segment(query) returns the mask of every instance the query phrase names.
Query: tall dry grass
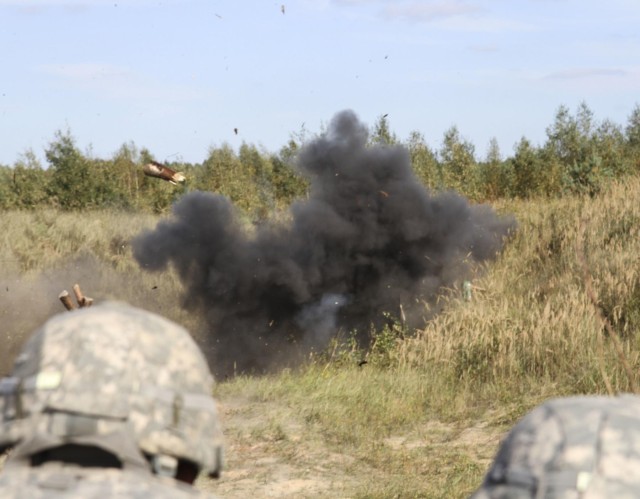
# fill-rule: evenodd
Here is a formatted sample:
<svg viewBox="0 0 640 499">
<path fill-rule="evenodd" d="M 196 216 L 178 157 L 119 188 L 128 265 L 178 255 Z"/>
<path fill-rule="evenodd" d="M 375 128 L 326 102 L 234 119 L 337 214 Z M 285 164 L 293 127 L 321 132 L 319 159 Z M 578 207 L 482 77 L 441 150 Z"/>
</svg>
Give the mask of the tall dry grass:
<svg viewBox="0 0 640 499">
<path fill-rule="evenodd" d="M 121 300 L 166 316 L 199 333 L 200 323 L 198 318 L 184 311 L 180 304 L 181 284 L 173 271 L 154 274 L 143 271 L 133 259 L 130 241 L 144 229 L 153 227 L 158 220 L 157 216 L 104 210 L 75 213 L 48 209 L 37 211 L 5 211 L 0 218 L 0 321 L 2 328 L 0 335 L 0 374 L 9 370 L 16 352 L 30 334 L 50 316 L 65 311 L 57 297 L 61 291 L 79 283 L 86 295 L 94 298 L 96 303 L 107 300 Z"/>
<path fill-rule="evenodd" d="M 485 275 L 474 282 L 475 292 L 471 303 L 456 298 L 413 339 L 405 342 L 400 348 L 399 362 L 417 367 L 434 362 L 455 379 L 484 383 L 498 383 L 506 388 L 530 378 L 557 385 L 559 393 L 606 392 L 608 382 L 613 391 L 631 391 L 639 382 L 640 350 L 640 240 L 640 207 L 636 201 L 640 193 L 640 180 L 633 178 L 611 186 L 597 197 L 568 198 L 544 202 L 514 202 L 501 208 L 515 213 L 520 227 L 497 262 L 487 267 Z M 584 287 L 588 279 L 592 279 L 596 304 L 591 301 Z M 599 317 L 599 311 L 612 327 L 614 335 L 608 333 Z M 621 339 L 622 357 L 616 349 L 616 336 Z M 631 367 L 631 375 L 624 367 L 625 362 Z M 580 254 L 587 265 L 581 265 Z"/>
<path fill-rule="evenodd" d="M 444 310 L 413 338 L 403 340 L 393 354 L 399 366 L 440 371 L 456 381 L 518 384 L 524 376 L 556 383 L 562 392 L 601 392 L 609 385 L 616 391 L 625 391 L 640 383 L 636 373 L 639 362 L 640 290 L 639 277 L 640 244 L 638 240 L 640 179 L 630 178 L 610 186 L 595 198 L 583 197 L 505 203 L 497 208 L 516 215 L 520 227 L 497 260 L 480 270 L 473 284 L 473 299 L 467 303 L 458 292 L 443 294 Z M 22 337 L 48 315 L 61 310 L 57 294 L 79 281 L 87 294 L 98 300 L 120 299 L 157 311 L 199 332 L 199 319 L 185 312 L 180 304 L 181 286 L 174 272 L 148 273 L 139 268 L 131 253 L 130 240 L 144 229 L 155 226 L 158 216 L 112 211 L 74 213 L 46 210 L 31 212 L 5 212 L 0 219 L 0 316 L 4 326 L 2 363 L 9 357 Z M 585 289 L 585 273 L 578 254 L 583 253 L 600 310 L 621 340 L 624 359 L 634 372 L 630 380 L 610 335 L 605 329 Z"/>
<path fill-rule="evenodd" d="M 640 257 L 639 225 L 640 207 L 633 201 L 640 196 L 640 179 L 630 179 L 609 187 L 597 196 L 506 203 L 498 209 L 515 214 L 520 226 L 497 260 L 477 272 L 471 301 L 464 300 L 461 290 L 451 290 L 443 296 L 443 311 L 414 336 L 382 337 L 387 352 L 368 353 L 369 362 L 359 368 L 357 361 L 367 353 L 343 349 L 344 355 L 326 355 L 300 370 L 262 378 L 237 378 L 218 387 L 220 397 L 248 396 L 256 405 L 277 402 L 302 419 L 306 436 L 323 440 L 332 451 L 354 456 L 356 465 L 348 472 L 377 477 L 373 480 L 363 480 L 347 492 L 352 497 L 466 497 L 478 486 L 503 432 L 527 411 L 547 398 L 572 394 L 628 391 L 638 384 L 640 340 L 638 261 Z M 594 304 L 586 289 L 589 279 L 593 284 Z M 614 338 L 619 338 L 623 356 L 617 351 Z M 612 333 L 608 332 L 600 316 L 609 323 Z M 579 256 L 584 255 L 586 272 Z M 467 440 L 474 433 L 479 438 Z"/>
<path fill-rule="evenodd" d="M 368 354 L 356 351 L 337 360 L 333 355 L 321 356 L 297 370 L 259 378 L 240 377 L 220 384 L 215 395 L 223 399 L 243 397 L 256 404 L 276 404 L 278 417 L 293 417 L 304 438 L 321 440 L 332 451 L 353 456 L 352 476 L 370 477 L 375 472 L 376 480 L 364 478 L 348 492 L 352 497 L 466 497 L 480 481 L 501 432 L 530 408 L 546 398 L 565 394 L 628 391 L 640 383 L 637 372 L 640 365 L 640 289 L 639 262 L 640 180 L 631 178 L 610 186 L 595 197 L 568 197 L 563 199 L 508 202 L 497 207 L 516 216 L 520 226 L 497 260 L 478 270 L 470 302 L 456 289 L 443 295 L 442 312 L 416 335 L 383 336 L 368 363 L 358 368 L 356 360 Z M 153 226 L 159 218 L 148 215 L 102 211 L 82 213 L 39 212 L 4 212 L 0 222 L 0 370 L 6 371 L 12 356 L 26 335 L 52 313 L 63 311 L 56 295 L 78 281 L 96 301 L 118 298 L 163 314 L 199 333 L 199 319 L 185 312 L 180 303 L 181 286 L 174 272 L 151 274 L 140 269 L 131 256 L 130 240 L 142 230 Z M 275 420 L 263 429 L 268 440 L 277 429 L 278 441 L 284 442 L 282 459 L 296 460 L 292 445 L 287 444 L 288 426 Z M 477 442 L 462 439 L 469 429 L 489 436 Z M 597 308 L 586 291 L 587 278 L 591 279 Z M 614 335 L 604 327 L 599 314 L 610 323 Z M 617 351 L 614 338 L 619 338 L 623 356 Z M 578 255 L 585 255 L 587 275 Z M 249 438 L 262 439 L 258 431 Z"/>
</svg>

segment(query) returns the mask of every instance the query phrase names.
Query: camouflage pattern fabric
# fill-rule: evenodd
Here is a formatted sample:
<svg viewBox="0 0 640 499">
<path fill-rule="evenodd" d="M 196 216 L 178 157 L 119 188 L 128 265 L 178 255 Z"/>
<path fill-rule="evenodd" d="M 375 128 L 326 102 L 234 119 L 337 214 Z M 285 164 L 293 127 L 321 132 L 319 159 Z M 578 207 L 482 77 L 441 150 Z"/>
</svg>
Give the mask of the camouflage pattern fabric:
<svg viewBox="0 0 640 499">
<path fill-rule="evenodd" d="M 472 499 L 595 498 L 640 498 L 640 396 L 625 395 L 617 397 L 582 396 L 551 400 L 534 409 L 513 428 L 501 445 L 496 457 L 479 490 L 473 495 Z"/>
<path fill-rule="evenodd" d="M 149 455 L 166 455 L 196 463 L 202 471 L 217 477 L 222 465 L 222 438 L 215 403 L 211 395 L 213 380 L 203 355 L 187 331 L 174 323 L 154 314 L 119 303 L 105 304 L 61 314 L 51 319 L 29 340 L 16 360 L 12 376 L 0 382 L 0 448 L 14 447 L 11 459 L 21 459 L 41 450 L 67 443 L 97 446 L 117 455 L 125 467 L 149 466 L 139 452 Z"/>
<path fill-rule="evenodd" d="M 148 473 L 142 473 L 116 469 L 83 468 L 76 466 L 64 466 L 57 463 L 48 463 L 38 467 L 20 466 L 11 466 L 9 461 L 6 469 L 0 476 L 0 496 L 4 499 L 86 499 L 125 498 L 153 499 L 212 498 L 214 497 L 172 479 L 157 477 Z"/>
</svg>

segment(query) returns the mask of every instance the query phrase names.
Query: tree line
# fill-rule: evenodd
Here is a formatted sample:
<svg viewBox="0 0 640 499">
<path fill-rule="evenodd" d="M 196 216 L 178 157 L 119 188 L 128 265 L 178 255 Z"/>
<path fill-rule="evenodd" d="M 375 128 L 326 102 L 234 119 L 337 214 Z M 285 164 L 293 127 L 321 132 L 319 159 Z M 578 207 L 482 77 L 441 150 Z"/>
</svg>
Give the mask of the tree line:
<svg viewBox="0 0 640 499">
<path fill-rule="evenodd" d="M 160 213 L 167 211 L 174 200 L 190 190 L 214 191 L 227 196 L 239 207 L 256 219 L 288 206 L 295 198 L 306 195 L 307 181 L 297 175 L 292 163 L 297 151 L 308 139 L 304 133 L 296 134 L 276 153 L 267 152 L 244 142 L 237 151 L 227 144 L 211 148 L 202 163 L 168 162 L 167 166 L 186 175 L 187 183 L 176 186 L 143 175 L 142 166 L 155 159 L 149 150 L 137 148 L 133 142 L 124 144 L 108 159 L 94 158 L 79 149 L 71 131 L 58 131 L 45 151 L 46 169 L 32 151 L 26 151 L 13 166 L 0 165 L 0 210 L 52 207 L 68 210 L 103 208 L 149 211 Z M 533 144 L 523 136 L 515 146 L 512 156 L 503 157 L 496 139 L 492 139 L 485 158 L 477 158 L 473 144 L 464 138 L 455 125 L 445 132 L 439 150 L 431 149 L 420 132 L 412 132 L 407 140 L 400 140 L 392 130 L 386 116 L 380 117 L 370 129 L 371 144 L 400 144 L 408 149 L 414 171 L 424 184 L 434 190 L 455 190 L 474 201 L 490 201 L 502 198 L 556 197 L 569 194 L 596 194 L 604 184 L 612 179 L 640 172 L 640 105 L 635 106 L 624 126 L 607 120 L 597 121 L 586 103 L 581 103 L 573 113 L 565 106 L 560 106 L 551 125 L 546 128 L 546 141 L 540 145 Z"/>
</svg>

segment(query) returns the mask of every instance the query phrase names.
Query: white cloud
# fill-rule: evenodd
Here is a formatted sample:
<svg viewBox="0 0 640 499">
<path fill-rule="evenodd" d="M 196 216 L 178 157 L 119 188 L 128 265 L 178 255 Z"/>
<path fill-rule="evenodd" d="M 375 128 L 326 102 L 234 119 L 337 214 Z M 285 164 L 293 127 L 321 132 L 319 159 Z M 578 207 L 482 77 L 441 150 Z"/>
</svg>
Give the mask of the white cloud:
<svg viewBox="0 0 640 499">
<path fill-rule="evenodd" d="M 570 69 L 562 70 L 550 73 L 545 77 L 548 79 L 571 80 L 601 78 L 623 78 L 629 76 L 629 74 L 626 70 L 609 68 L 572 68 Z"/>
<path fill-rule="evenodd" d="M 462 16 L 446 18 L 438 21 L 439 27 L 452 31 L 456 31 L 474 33 L 518 33 L 538 31 L 539 27 L 527 22 L 514 19 L 494 17 L 487 15 L 477 15 L 475 16 Z"/>
<path fill-rule="evenodd" d="M 556 70 L 539 76 L 538 81 L 555 89 L 568 90 L 575 94 L 580 93 L 584 95 L 614 95 L 618 98 L 624 95 L 633 100 L 640 83 L 640 67 L 629 66 L 609 67 L 597 67 L 579 67 Z"/>
<path fill-rule="evenodd" d="M 379 0 L 331 0 L 333 4 L 340 5 L 348 5 L 346 6 L 355 5 L 359 5 L 375 3 L 379 3 L 381 1 Z"/>
<path fill-rule="evenodd" d="M 477 5 L 464 2 L 413 2 L 401 4 L 396 3 L 389 5 L 384 9 L 384 13 L 387 17 L 391 18 L 407 20 L 418 22 L 428 22 L 455 17 L 461 17 L 474 16 L 485 12 L 487 10 Z"/>
<path fill-rule="evenodd" d="M 540 29 L 528 21 L 511 17 L 500 16 L 495 14 L 495 5 L 486 0 L 394 0 L 332 0 L 333 4 L 339 7 L 349 8 L 362 11 L 368 8 L 375 10 L 382 19 L 390 21 L 400 21 L 414 23 L 427 23 L 442 29 L 451 31 L 495 33 L 532 31 Z"/>
<path fill-rule="evenodd" d="M 23 8 L 62 7 L 90 7 L 102 5 L 120 5 L 124 6 L 133 5 L 140 5 L 164 3 L 164 4 L 173 3 L 181 3 L 180 0 L 163 0 L 161 3 L 156 0 L 0 0 L 0 6 L 11 6 Z"/>
<path fill-rule="evenodd" d="M 462 0 L 404 0 L 331 0 L 331 3 L 339 7 L 373 7 L 380 10 L 384 17 L 391 19 L 399 19 L 424 22 L 438 19 L 475 14 L 486 10 L 482 7 L 477 5 L 478 1 Z"/>
<path fill-rule="evenodd" d="M 30 15 L 47 13 L 54 9 L 71 13 L 81 13 L 96 7 L 122 7 L 152 5 L 158 5 L 158 0 L 0 0 L 0 7 L 8 7 L 18 12 Z M 163 4 L 187 3 L 187 0 L 162 0 Z"/>
<path fill-rule="evenodd" d="M 168 82 L 162 79 L 162 75 L 148 75 L 137 72 L 128 67 L 101 63 L 73 63 L 71 64 L 52 64 L 42 65 L 35 69 L 40 72 L 55 77 L 66 84 L 70 84 L 81 90 L 96 94 L 101 97 L 122 100 L 137 100 L 141 101 L 158 100 L 168 103 L 175 103 L 195 100 L 205 94 L 193 86 Z"/>
</svg>

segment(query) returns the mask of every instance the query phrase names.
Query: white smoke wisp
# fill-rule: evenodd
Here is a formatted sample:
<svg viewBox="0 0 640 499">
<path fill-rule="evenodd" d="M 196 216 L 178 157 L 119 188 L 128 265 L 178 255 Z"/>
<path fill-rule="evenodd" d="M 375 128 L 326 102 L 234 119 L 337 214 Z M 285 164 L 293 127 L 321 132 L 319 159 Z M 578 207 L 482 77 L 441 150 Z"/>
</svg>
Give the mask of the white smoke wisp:
<svg viewBox="0 0 640 499">
<path fill-rule="evenodd" d="M 337 315 L 340 309 L 348 303 L 346 296 L 332 293 L 328 293 L 323 295 L 318 302 L 310 304 L 303 309 L 296 318 L 297 323 L 303 332 L 303 347 L 310 348 L 321 350 L 327 346 L 337 330 Z"/>
</svg>

